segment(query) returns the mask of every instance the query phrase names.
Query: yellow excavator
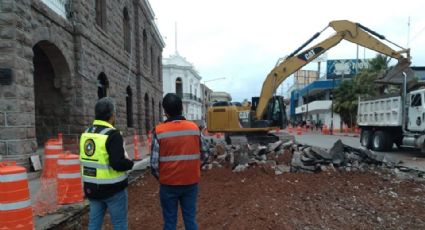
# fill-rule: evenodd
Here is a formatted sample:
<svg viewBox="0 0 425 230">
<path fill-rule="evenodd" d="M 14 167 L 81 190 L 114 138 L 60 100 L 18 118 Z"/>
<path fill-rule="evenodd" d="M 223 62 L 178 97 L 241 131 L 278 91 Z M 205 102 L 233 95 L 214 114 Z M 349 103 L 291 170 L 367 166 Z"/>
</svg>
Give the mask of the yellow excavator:
<svg viewBox="0 0 425 230">
<path fill-rule="evenodd" d="M 288 56 L 281 62 L 277 64 L 267 76 L 263 84 L 260 97 L 253 97 L 252 102 L 250 106 L 237 106 L 233 105 L 219 106 L 212 106 L 208 108 L 207 121 L 207 128 L 209 133 L 220 132 L 225 134 L 226 142 L 230 143 L 232 137 L 238 137 L 242 136 L 247 137 L 248 143 L 269 143 L 278 140 L 278 137 L 270 133 L 269 131 L 280 128 L 285 128 L 287 123 L 287 118 L 284 101 L 282 96 L 275 95 L 275 91 L 286 78 L 328 50 L 336 45 L 344 39 L 396 59 L 398 60 L 397 67 L 393 69 L 392 74 L 396 74 L 406 68 L 410 66 L 410 58 L 409 49 L 406 49 L 388 40 L 382 35 L 360 24 L 345 20 L 331 21 L 322 31 L 318 32 L 301 46 Z M 302 50 L 330 26 L 336 31 L 336 33 L 314 46 L 303 51 Z M 396 51 L 391 48 L 380 40 L 384 40 L 401 49 L 400 51 Z M 387 80 L 391 77 L 386 77 Z"/>
</svg>

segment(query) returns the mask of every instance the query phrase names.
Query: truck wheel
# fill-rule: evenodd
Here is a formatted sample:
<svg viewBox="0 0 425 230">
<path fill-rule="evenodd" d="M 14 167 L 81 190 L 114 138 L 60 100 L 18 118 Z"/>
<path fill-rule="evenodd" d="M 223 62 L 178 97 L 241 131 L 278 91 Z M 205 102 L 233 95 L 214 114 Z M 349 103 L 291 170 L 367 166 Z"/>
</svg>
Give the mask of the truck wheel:
<svg viewBox="0 0 425 230">
<path fill-rule="evenodd" d="M 387 146 L 388 146 L 385 132 L 381 131 L 376 131 L 373 136 L 372 146 L 373 150 L 380 151 L 384 151 Z"/>
<path fill-rule="evenodd" d="M 372 139 L 372 131 L 370 130 L 362 130 L 361 135 L 360 142 L 362 146 L 366 148 L 370 148 L 371 147 Z"/>
</svg>

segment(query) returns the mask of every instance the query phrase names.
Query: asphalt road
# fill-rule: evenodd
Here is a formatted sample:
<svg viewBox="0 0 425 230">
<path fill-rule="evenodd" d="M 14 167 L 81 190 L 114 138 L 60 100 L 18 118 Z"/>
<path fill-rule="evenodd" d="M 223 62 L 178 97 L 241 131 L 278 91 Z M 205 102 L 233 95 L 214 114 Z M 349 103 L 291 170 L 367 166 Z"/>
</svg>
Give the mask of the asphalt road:
<svg viewBox="0 0 425 230">
<path fill-rule="evenodd" d="M 319 133 L 304 133 L 301 135 L 294 135 L 297 142 L 304 144 L 330 149 L 339 138 L 343 143 L 352 147 L 359 148 L 361 147 L 359 140 L 359 137 L 355 137 L 335 135 L 323 135 Z M 421 153 L 419 150 L 413 149 L 404 148 L 400 150 L 394 145 L 393 149 L 388 152 L 375 152 L 381 154 L 382 154 L 389 158 L 397 161 L 401 161 L 401 165 L 421 171 L 425 171 L 425 153 Z"/>
</svg>

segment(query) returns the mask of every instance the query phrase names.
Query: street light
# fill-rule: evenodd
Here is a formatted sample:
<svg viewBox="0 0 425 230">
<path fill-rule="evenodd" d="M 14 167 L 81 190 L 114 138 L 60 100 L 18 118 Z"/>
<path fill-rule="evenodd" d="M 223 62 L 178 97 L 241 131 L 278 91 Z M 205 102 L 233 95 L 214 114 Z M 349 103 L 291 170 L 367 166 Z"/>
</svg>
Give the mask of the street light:
<svg viewBox="0 0 425 230">
<path fill-rule="evenodd" d="M 217 78 L 204 81 L 203 84 L 205 85 L 206 82 L 212 82 L 213 81 L 227 79 L 224 77 L 220 77 L 222 78 Z"/>
</svg>

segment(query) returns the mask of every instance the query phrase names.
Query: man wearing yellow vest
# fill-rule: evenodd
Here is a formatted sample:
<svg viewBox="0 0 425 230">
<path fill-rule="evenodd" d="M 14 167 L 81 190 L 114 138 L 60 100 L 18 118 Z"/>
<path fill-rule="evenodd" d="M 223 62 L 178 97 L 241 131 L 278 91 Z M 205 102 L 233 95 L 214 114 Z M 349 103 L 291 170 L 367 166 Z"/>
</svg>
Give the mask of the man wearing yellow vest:
<svg viewBox="0 0 425 230">
<path fill-rule="evenodd" d="M 181 98 L 175 94 L 167 93 L 163 99 L 163 106 L 167 120 L 163 123 L 156 126 L 153 135 L 151 154 L 151 166 L 152 174 L 159 180 L 160 186 L 160 201 L 162 210 L 164 225 L 163 230 L 176 230 L 178 205 L 180 204 L 185 227 L 186 230 L 194 230 L 198 229 L 196 218 L 196 211 L 198 191 L 198 184 L 200 177 L 201 156 L 206 154 L 206 144 L 201 138 L 199 127 L 194 123 L 186 120 L 182 115 L 183 108 Z"/>
<path fill-rule="evenodd" d="M 95 120 L 92 126 L 87 129 L 82 135 L 80 141 L 80 157 L 84 187 L 84 191 L 90 202 L 89 223 L 88 230 L 96 230 L 101 228 L 106 210 L 110 211 L 109 212 L 114 230 L 121 229 L 128 229 L 128 220 L 127 216 L 128 206 L 128 195 L 127 191 L 128 181 L 126 171 L 133 167 L 133 162 L 128 158 L 123 146 L 123 138 L 120 132 L 114 128 L 116 112 L 116 107 L 114 101 L 109 97 L 104 97 L 97 102 L 95 106 Z"/>
</svg>

